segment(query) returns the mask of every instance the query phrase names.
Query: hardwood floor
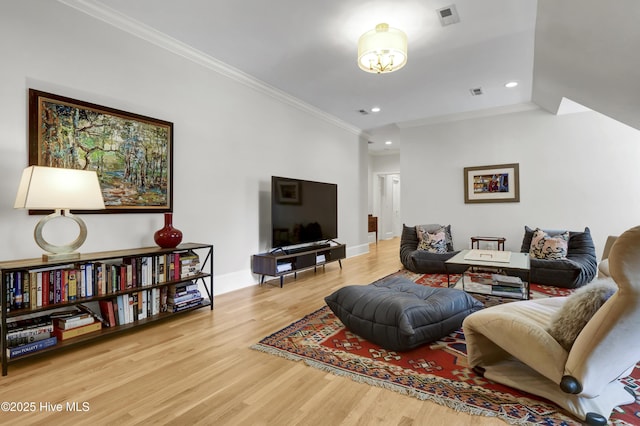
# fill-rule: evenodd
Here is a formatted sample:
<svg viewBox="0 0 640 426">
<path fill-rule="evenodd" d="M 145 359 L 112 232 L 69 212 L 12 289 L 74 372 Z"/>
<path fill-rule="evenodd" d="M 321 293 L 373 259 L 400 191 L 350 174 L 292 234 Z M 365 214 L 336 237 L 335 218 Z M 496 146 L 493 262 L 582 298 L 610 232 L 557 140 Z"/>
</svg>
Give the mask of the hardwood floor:
<svg viewBox="0 0 640 426">
<path fill-rule="evenodd" d="M 137 424 L 268 425 L 506 425 L 502 420 L 465 414 L 427 401 L 423 401 L 385 389 L 355 382 L 293 361 L 249 349 L 252 344 L 324 305 L 323 297 L 346 284 L 365 284 L 401 269 L 398 255 L 399 238 L 370 245 L 370 253 L 344 260 L 342 269 L 335 263 L 327 265 L 325 270 L 300 272 L 297 279 L 287 276 L 284 288 L 279 288 L 277 280 L 215 297 L 215 310 L 204 309 L 108 339 L 9 365 L 9 375 L 0 378 L 0 399 L 17 403 L 36 403 L 23 412 L 0 413 L 0 423 L 75 425 Z M 67 404 L 78 403 L 79 412 L 68 411 Z M 56 404 L 61 404 L 62 411 L 53 411 Z"/>
</svg>

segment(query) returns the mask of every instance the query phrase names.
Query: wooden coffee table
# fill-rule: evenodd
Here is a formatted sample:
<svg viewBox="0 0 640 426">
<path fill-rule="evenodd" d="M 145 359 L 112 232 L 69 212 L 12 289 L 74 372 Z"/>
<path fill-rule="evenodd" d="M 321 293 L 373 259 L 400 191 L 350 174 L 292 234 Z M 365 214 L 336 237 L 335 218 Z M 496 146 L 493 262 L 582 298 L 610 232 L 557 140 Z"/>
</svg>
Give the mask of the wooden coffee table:
<svg viewBox="0 0 640 426">
<path fill-rule="evenodd" d="M 477 293 L 519 299 L 529 299 L 530 287 L 530 259 L 528 253 L 482 250 L 475 250 L 463 250 L 445 262 L 448 284 L 451 288 L 450 275 L 448 266 L 453 265 L 467 266 L 460 279 L 454 285 L 460 284 L 463 290 L 469 293 Z M 524 273 L 526 281 L 514 275 L 514 271 Z M 473 268 L 477 272 L 470 273 L 469 268 Z"/>
</svg>

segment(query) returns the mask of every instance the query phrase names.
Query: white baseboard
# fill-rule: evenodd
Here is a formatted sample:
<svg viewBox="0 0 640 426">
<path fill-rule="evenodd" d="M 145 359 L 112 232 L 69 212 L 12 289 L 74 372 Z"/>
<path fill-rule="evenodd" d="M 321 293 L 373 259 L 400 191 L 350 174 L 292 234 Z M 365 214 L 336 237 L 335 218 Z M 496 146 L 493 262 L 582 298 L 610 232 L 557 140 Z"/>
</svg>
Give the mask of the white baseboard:
<svg viewBox="0 0 640 426">
<path fill-rule="evenodd" d="M 221 275 L 216 275 L 214 278 L 214 296 L 249 287 L 258 283 L 259 279 L 252 273 L 250 269 L 239 271 Z"/>
<path fill-rule="evenodd" d="M 361 244 L 363 245 L 353 246 L 347 246 L 346 253 L 346 258 L 360 255 L 365 254 L 369 252 L 369 245 L 367 244 Z"/>
</svg>

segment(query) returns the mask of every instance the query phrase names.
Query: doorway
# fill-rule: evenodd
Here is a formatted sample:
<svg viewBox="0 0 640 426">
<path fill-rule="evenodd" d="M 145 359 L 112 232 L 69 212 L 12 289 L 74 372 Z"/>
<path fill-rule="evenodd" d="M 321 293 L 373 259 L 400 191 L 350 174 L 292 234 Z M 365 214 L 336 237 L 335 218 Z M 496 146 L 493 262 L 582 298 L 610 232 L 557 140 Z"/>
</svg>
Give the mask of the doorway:
<svg viewBox="0 0 640 426">
<path fill-rule="evenodd" d="M 378 217 L 378 224 L 379 234 L 381 239 L 389 239 L 400 236 L 402 231 L 401 215 L 400 208 L 401 202 L 400 197 L 401 181 L 399 173 L 380 173 L 374 181 L 377 187 L 373 190 L 374 198 L 374 209 L 375 213 Z"/>
</svg>

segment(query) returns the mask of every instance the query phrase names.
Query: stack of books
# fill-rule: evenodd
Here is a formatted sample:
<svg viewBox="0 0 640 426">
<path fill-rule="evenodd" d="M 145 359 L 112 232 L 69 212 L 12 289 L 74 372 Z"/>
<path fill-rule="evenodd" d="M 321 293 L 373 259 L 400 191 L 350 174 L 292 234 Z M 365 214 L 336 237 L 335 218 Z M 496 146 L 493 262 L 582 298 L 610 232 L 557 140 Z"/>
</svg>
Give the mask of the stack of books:
<svg viewBox="0 0 640 426">
<path fill-rule="evenodd" d="M 7 321 L 7 357 L 12 358 L 31 353 L 36 352 L 57 344 L 57 338 L 52 334 L 54 330 L 52 319 L 48 316 L 40 316 L 36 317 L 11 321 Z"/>
<path fill-rule="evenodd" d="M 518 277 L 499 274 L 492 274 L 492 295 L 511 297 L 522 297 L 524 293 L 524 284 L 522 280 Z"/>
<path fill-rule="evenodd" d="M 85 334 L 97 331 L 102 328 L 102 323 L 96 320 L 92 313 L 77 311 L 74 314 L 73 311 L 64 311 L 58 314 L 54 312 L 52 315 L 54 328 L 52 333 L 61 341 L 81 336 Z"/>
<path fill-rule="evenodd" d="M 200 305 L 203 299 L 200 291 L 199 291 L 197 283 L 193 282 L 189 282 L 170 286 L 169 286 L 167 302 L 167 310 L 170 312 L 179 312 Z"/>
<path fill-rule="evenodd" d="M 180 278 L 185 278 L 196 275 L 200 272 L 200 260 L 198 255 L 190 250 L 186 252 L 180 253 L 180 266 L 181 264 Z"/>
</svg>

